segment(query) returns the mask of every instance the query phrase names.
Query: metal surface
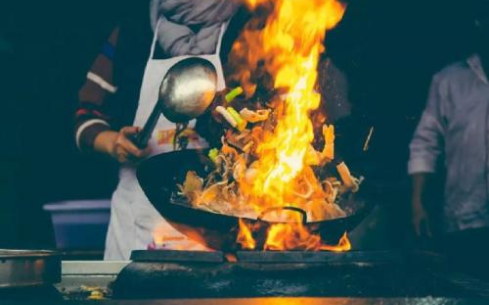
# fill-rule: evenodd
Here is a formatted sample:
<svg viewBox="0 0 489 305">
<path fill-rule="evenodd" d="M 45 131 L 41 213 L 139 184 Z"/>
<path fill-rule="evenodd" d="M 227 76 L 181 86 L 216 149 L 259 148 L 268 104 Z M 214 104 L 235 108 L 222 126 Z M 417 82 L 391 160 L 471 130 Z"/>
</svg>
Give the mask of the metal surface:
<svg viewBox="0 0 489 305">
<path fill-rule="evenodd" d="M 145 147 L 156 125 L 161 114 L 163 113 L 167 119 L 175 123 L 182 122 L 186 122 L 199 116 L 204 113 L 213 100 L 217 90 L 217 73 L 213 64 L 209 61 L 205 59 L 196 57 L 190 57 L 177 63 L 169 69 L 162 81 L 159 91 L 159 98 L 146 123 L 133 142 L 139 147 Z"/>
<path fill-rule="evenodd" d="M 60 282 L 61 278 L 61 261 L 59 253 L 50 251 L 32 250 L 0 250 L 0 288 L 5 288 L 22 287 L 47 285 Z"/>
<path fill-rule="evenodd" d="M 211 248 L 219 250 L 235 250 L 238 224 L 238 217 L 219 214 L 193 208 L 185 199 L 173 197 L 177 192 L 177 185 L 184 181 L 187 171 L 192 170 L 196 171 L 199 176 L 205 177 L 212 164 L 207 158 L 207 150 L 185 150 L 158 155 L 143 161 L 138 168 L 137 173 L 138 181 L 149 200 L 158 211 L 178 230 L 205 244 Z M 373 200 L 364 200 L 368 188 L 364 184 L 358 193 L 343 199 L 341 203 L 342 209 L 347 213 L 347 217 L 315 222 L 308 222 L 304 225 L 312 232 L 321 235 L 323 241 L 329 244 L 336 244 L 344 233 L 352 230 L 369 214 L 373 207 Z M 244 219 L 252 224 L 257 224 L 265 233 L 271 223 L 267 221 L 255 219 Z"/>
<path fill-rule="evenodd" d="M 50 305 L 66 304 L 75 305 L 79 305 L 106 304 L 115 305 L 119 304 L 124 305 L 215 305 L 227 305 L 231 304 L 236 305 L 487 305 L 488 299 L 473 299 L 437 298 L 432 297 L 418 298 L 353 298 L 344 296 L 340 298 L 286 298 L 282 297 L 270 298 L 218 298 L 220 297 L 205 299 L 169 299 L 147 300 L 108 300 L 93 302 L 95 301 L 85 301 L 81 300 L 49 302 Z M 37 303 L 27 302 L 7 301 L 1 303 L 5 305 L 32 305 Z"/>
<path fill-rule="evenodd" d="M 455 281 L 448 275 L 446 266 L 434 264 L 426 265 L 407 253 L 367 252 L 338 254 L 335 258 L 309 262 L 286 263 L 272 262 L 200 263 L 191 262 L 183 263 L 132 262 L 121 272 L 112 286 L 114 298 L 120 299 L 177 298 L 270 297 L 407 297 L 483 297 L 487 295 L 488 284 L 474 285 L 474 281 L 468 279 L 461 284 L 460 280 Z"/>
<path fill-rule="evenodd" d="M 92 276 L 105 275 L 116 275 L 125 267 L 131 262 L 128 261 L 62 261 L 62 273 L 63 277 L 67 276 L 78 275 L 88 275 Z"/>
<path fill-rule="evenodd" d="M 385 258 L 384 262 L 365 264 L 348 264 L 345 258 L 344 264 L 331 263 L 290 264 L 274 263 L 139 263 L 100 261 L 73 261 L 63 262 L 63 278 L 61 283 L 56 286 L 62 294 L 61 298 L 48 291 L 39 291 L 37 287 L 19 288 L 8 291 L 0 288 L 0 304 L 93 304 L 93 301 L 87 301 L 88 290 L 95 288 L 110 291 L 112 287 L 115 293 L 105 294 L 106 300 L 97 301 L 98 304 L 187 304 L 191 305 L 220 304 L 296 304 L 371 305 L 376 304 L 391 305 L 425 305 L 488 304 L 489 284 L 468 277 L 451 275 L 435 268 L 421 265 L 417 259 L 418 255 L 400 263 L 388 258 L 396 253 L 363 252 L 350 254 L 359 255 L 361 259 Z M 115 282 L 116 273 L 121 266 L 126 266 Z M 260 300 L 259 296 L 268 296 Z"/>
<path fill-rule="evenodd" d="M 370 264 L 399 264 L 403 262 L 404 258 L 400 253 L 391 251 L 356 251 L 337 253 L 320 251 L 316 252 L 304 251 L 238 251 L 236 254 L 238 262 L 269 263 L 311 263 L 344 264 L 361 264 L 365 265 Z"/>
<path fill-rule="evenodd" d="M 172 264 L 134 263 L 105 261 L 71 261 L 63 262 L 63 281 L 55 286 L 62 294 L 60 296 L 54 287 L 30 287 L 11 289 L 0 289 L 0 304 L 94 304 L 87 300 L 87 290 L 95 288 L 109 291 L 114 288 L 114 294 L 105 295 L 107 299 L 95 302 L 99 304 L 185 304 L 191 305 L 222 304 L 240 304 L 244 305 L 267 304 L 314 305 L 318 304 L 339 305 L 423 305 L 434 304 L 441 305 L 488 304 L 489 284 L 468 277 L 439 273 L 432 273 L 428 267 L 419 267 L 419 261 L 397 263 L 388 259 L 389 253 L 369 252 L 358 253 L 369 260 L 378 257 L 387 258 L 382 266 L 358 264 L 338 266 L 337 264 L 294 264 L 222 263 L 214 264 L 206 263 Z M 120 267 L 127 266 L 123 272 L 126 277 L 113 283 Z M 259 295 L 268 297 L 259 299 Z"/>
<path fill-rule="evenodd" d="M 202 58 L 194 57 L 183 60 L 171 67 L 160 86 L 159 97 L 162 102 L 162 111 L 166 118 L 173 122 L 185 122 L 202 115 L 211 103 L 215 95 L 217 88 L 217 73 L 213 64 L 209 61 Z"/>
<path fill-rule="evenodd" d="M 110 297 L 110 286 L 122 269 L 126 267 L 131 262 L 127 261 L 62 261 L 62 283 L 56 284 L 56 288 L 61 291 L 66 299 L 75 300 L 86 300 L 90 293 L 89 289 L 87 287 L 95 288 L 104 291 L 104 297 Z"/>
<path fill-rule="evenodd" d="M 212 252 L 202 251 L 188 251 L 166 250 L 138 250 L 136 251 L 132 251 L 131 256 L 131 261 L 142 262 L 201 262 L 216 263 L 220 263 L 224 261 L 224 254 L 219 251 Z"/>
</svg>

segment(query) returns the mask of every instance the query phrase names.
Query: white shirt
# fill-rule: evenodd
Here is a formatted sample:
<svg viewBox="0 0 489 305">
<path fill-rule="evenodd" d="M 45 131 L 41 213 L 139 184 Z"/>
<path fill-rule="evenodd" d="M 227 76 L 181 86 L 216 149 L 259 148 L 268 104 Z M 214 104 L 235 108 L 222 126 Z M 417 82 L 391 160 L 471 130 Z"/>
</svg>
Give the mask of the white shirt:
<svg viewBox="0 0 489 305">
<path fill-rule="evenodd" d="M 410 145 L 410 157 L 408 168 L 409 174 L 420 173 L 434 173 L 437 159 L 441 153 L 445 153 L 445 163 L 447 171 L 444 212 L 445 218 L 445 231 L 450 232 L 473 228 L 489 226 L 488 192 L 489 114 L 489 85 L 486 75 L 483 70 L 479 56 L 473 55 L 465 62 L 460 62 L 449 66 L 434 76 L 430 91 L 428 102 Z"/>
</svg>

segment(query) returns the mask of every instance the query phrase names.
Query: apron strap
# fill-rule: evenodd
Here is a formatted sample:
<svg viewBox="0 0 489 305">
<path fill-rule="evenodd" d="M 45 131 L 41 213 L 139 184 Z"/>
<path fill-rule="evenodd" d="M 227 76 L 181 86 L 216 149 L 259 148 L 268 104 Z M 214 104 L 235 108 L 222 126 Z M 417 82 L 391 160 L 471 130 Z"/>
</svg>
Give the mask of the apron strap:
<svg viewBox="0 0 489 305">
<path fill-rule="evenodd" d="M 228 23 L 226 22 L 227 23 L 223 23 L 221 27 L 219 36 L 216 48 L 216 52 L 215 54 L 219 56 L 220 54 L 221 48 L 223 37 L 225 33 Z"/>
<path fill-rule="evenodd" d="M 156 26 L 155 28 L 152 42 L 149 56 L 148 61 L 152 60 L 153 59 L 156 46 L 156 44 L 158 40 L 158 33 L 159 27 L 161 20 L 161 18 L 159 18 L 156 24 Z"/>
<path fill-rule="evenodd" d="M 161 19 L 158 19 L 154 32 L 153 38 L 152 42 L 149 56 L 148 61 L 153 59 L 156 46 L 158 39 L 158 32 Z M 219 36 L 216 48 L 216 50 L 215 54 L 219 56 L 220 53 L 222 42 L 223 37 L 228 23 L 226 22 L 221 25 L 220 33 Z"/>
</svg>

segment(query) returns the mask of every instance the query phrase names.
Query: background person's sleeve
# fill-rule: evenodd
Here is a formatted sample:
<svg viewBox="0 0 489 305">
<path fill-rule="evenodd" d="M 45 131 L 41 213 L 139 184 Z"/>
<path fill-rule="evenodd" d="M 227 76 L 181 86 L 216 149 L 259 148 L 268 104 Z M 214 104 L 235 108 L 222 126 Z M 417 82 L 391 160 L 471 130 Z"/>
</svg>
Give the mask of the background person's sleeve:
<svg viewBox="0 0 489 305">
<path fill-rule="evenodd" d="M 410 149 L 410 156 L 408 164 L 408 174 L 425 173 L 434 173 L 436 169 L 437 160 L 442 151 L 442 141 L 445 133 L 444 122 L 444 118 L 445 94 L 442 92 L 439 81 L 436 76 L 432 82 L 427 105 L 422 115 L 409 147 Z"/>
</svg>

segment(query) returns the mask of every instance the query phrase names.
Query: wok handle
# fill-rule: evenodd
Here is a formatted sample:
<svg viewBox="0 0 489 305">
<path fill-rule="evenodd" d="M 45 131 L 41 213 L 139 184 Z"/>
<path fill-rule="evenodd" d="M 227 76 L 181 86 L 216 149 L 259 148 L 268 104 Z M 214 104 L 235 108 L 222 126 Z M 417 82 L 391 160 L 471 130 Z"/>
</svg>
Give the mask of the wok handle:
<svg viewBox="0 0 489 305">
<path fill-rule="evenodd" d="M 258 220 L 263 221 L 263 216 L 270 212 L 286 210 L 297 212 L 302 215 L 302 223 L 305 224 L 307 223 L 307 212 L 297 207 L 287 206 L 282 207 L 278 206 L 280 207 L 273 207 L 266 210 L 261 213 L 257 218 Z"/>
</svg>

